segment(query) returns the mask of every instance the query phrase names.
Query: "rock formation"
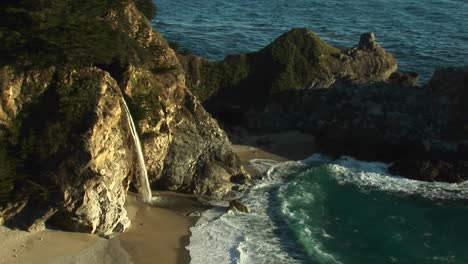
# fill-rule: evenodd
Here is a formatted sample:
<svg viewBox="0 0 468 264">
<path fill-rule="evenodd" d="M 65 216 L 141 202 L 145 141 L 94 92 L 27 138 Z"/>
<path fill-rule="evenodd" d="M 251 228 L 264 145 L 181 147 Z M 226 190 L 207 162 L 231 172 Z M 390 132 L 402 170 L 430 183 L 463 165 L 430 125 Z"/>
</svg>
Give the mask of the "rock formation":
<svg viewBox="0 0 468 264">
<path fill-rule="evenodd" d="M 283 34 L 266 47 L 257 52 L 245 54 L 227 56 L 223 62 L 212 62 L 190 55 L 180 57 L 187 74 L 188 85 L 205 103 L 210 109 L 214 108 L 218 102 L 240 105 L 258 105 L 262 101 L 259 97 L 265 98 L 271 95 L 288 90 L 306 90 L 328 88 L 338 80 L 352 80 L 356 82 L 384 81 L 397 69 L 397 63 L 393 56 L 378 44 L 373 33 L 367 33 L 362 36 L 359 45 L 353 48 L 341 49 L 334 47 L 322 40 L 310 30 L 297 28 Z"/>
<path fill-rule="evenodd" d="M 467 67 L 437 70 L 429 84 L 423 87 L 418 86 L 418 74 L 411 72 L 397 72 L 397 61 L 378 44 L 373 33 L 363 33 L 357 46 L 350 49 L 338 49 L 320 40 L 316 34 L 304 29 L 294 29 L 281 36 L 265 48 L 255 53 L 228 56 L 222 62 L 213 62 L 191 55 L 180 56 L 186 71 L 191 89 L 202 98 L 207 109 L 226 127 L 241 126 L 251 131 L 268 133 L 290 130 L 297 130 L 315 135 L 322 149 L 333 155 L 351 155 L 362 159 L 373 160 L 396 161 L 392 171 L 403 176 L 426 180 L 433 180 L 454 182 L 468 179 L 468 174 L 465 168 L 467 157 L 462 150 L 468 136 L 466 125 L 468 121 L 466 104 L 462 103 L 467 93 Z"/>
<path fill-rule="evenodd" d="M 236 211 L 244 213 L 248 213 L 250 212 L 249 208 L 242 203 L 239 199 L 234 199 L 236 200 L 232 200 L 229 202 L 228 211 Z"/>
<path fill-rule="evenodd" d="M 245 174 L 227 137 L 218 124 L 203 108 L 198 100 L 185 86 L 185 77 L 176 56 L 159 33 L 155 32 L 149 22 L 138 10 L 132 1 L 124 0 L 107 6 L 102 10 L 90 9 L 100 15 L 82 14 L 107 31 L 98 37 L 118 36 L 126 47 L 125 57 L 116 51 L 111 61 L 90 46 L 90 66 L 85 63 L 56 61 L 47 62 L 50 66 L 29 64 L 37 54 L 33 52 L 23 55 L 27 60 L 4 64 L 0 70 L 0 126 L 2 147 L 0 153 L 0 166 L 8 159 L 14 160 L 19 164 L 15 168 L 22 176 L 0 175 L 0 184 L 7 186 L 9 191 L 0 195 L 0 218 L 8 224 L 15 225 L 32 230 L 42 229 L 46 221 L 61 228 L 103 234 L 126 230 L 130 222 L 123 207 L 129 186 L 142 184 L 137 180 L 138 166 L 134 143 L 122 99 L 127 102 L 139 133 L 150 180 L 153 187 L 197 194 L 223 195 L 234 185 L 230 178 Z M 70 56 L 81 51 L 69 50 Z M 70 8 L 81 8 L 73 4 Z"/>
<path fill-rule="evenodd" d="M 252 109 L 242 116 L 240 125 L 251 131 L 276 132 L 291 130 L 296 130 L 315 135 L 322 150 L 334 155 L 350 155 L 360 159 L 396 162 L 392 172 L 403 176 L 425 180 L 433 180 L 454 182 L 468 179 L 468 174 L 466 170 L 468 130 L 466 128 L 466 107 L 463 101 L 466 96 L 468 68 L 439 69 L 427 86 L 415 88 L 400 84 L 382 83 L 355 84 L 347 82 L 337 83 L 328 89 L 293 91 L 288 91 L 269 97 L 263 108 Z M 422 175 L 431 170 L 432 176 Z"/>
</svg>

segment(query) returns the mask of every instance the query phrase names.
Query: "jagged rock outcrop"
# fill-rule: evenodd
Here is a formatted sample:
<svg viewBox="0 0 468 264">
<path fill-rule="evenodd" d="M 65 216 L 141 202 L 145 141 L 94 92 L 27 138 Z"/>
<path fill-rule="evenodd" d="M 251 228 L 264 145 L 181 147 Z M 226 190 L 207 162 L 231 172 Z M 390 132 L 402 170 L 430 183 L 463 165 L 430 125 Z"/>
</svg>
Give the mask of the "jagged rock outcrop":
<svg viewBox="0 0 468 264">
<path fill-rule="evenodd" d="M 249 208 L 242 203 L 239 199 L 234 199 L 236 200 L 232 200 L 229 202 L 228 211 L 236 211 L 244 213 L 250 213 L 250 212 Z"/>
<path fill-rule="evenodd" d="M 306 90 L 324 88 L 328 88 L 338 80 L 352 80 L 356 82 L 385 81 L 397 68 L 397 63 L 393 56 L 378 44 L 373 33 L 367 33 L 362 35 L 359 45 L 353 48 L 341 49 L 334 47 L 322 40 L 310 30 L 297 28 L 283 34 L 266 47 L 257 52 L 238 55 L 230 55 L 220 62 L 211 62 L 192 55 L 185 56 L 180 55 L 186 72 L 189 86 L 205 103 L 214 113 L 217 105 L 226 104 L 249 106 L 258 106 L 267 96 L 288 90 Z"/>
<path fill-rule="evenodd" d="M 128 67 L 120 77 L 122 86 L 127 96 L 134 100 L 137 105 L 144 108 L 141 118 L 138 122 L 141 132 L 150 179 L 155 187 L 200 194 L 221 195 L 229 191 L 232 185 L 230 178 L 244 173 L 240 166 L 240 162 L 223 130 L 220 129 L 217 123 L 205 110 L 197 98 L 185 86 L 185 75 L 174 52 L 161 37 L 133 6 L 129 5 L 123 14 L 124 17 L 129 17 L 129 24 L 124 27 L 127 33 L 147 49 L 159 51 L 153 54 L 154 61 L 149 63 L 144 68 Z M 123 20 L 116 15 L 114 19 L 118 21 Z"/>
<path fill-rule="evenodd" d="M 322 150 L 334 155 L 349 155 L 362 159 L 395 162 L 392 172 L 410 178 L 454 182 L 468 179 L 466 168 L 468 131 L 466 127 L 468 112 L 463 100 L 466 99 L 468 68 L 439 69 L 427 86 L 412 88 L 406 85 L 391 83 L 378 83 L 358 84 L 347 82 L 340 82 L 327 89 L 292 91 L 285 91 L 269 97 L 264 107 L 246 112 L 241 109 L 235 119 L 240 121 L 235 124 L 257 132 L 278 132 L 290 130 L 296 130 L 315 135 Z M 229 113 L 224 115 L 229 126 L 234 106 Z"/>
<path fill-rule="evenodd" d="M 364 33 L 357 46 L 350 49 L 337 49 L 322 41 L 313 33 L 304 29 L 295 29 L 284 34 L 259 52 L 228 56 L 223 62 L 211 62 L 192 55 L 180 55 L 188 76 L 190 87 L 204 99 L 207 109 L 227 127 L 240 126 L 256 132 L 278 132 L 294 129 L 315 135 L 323 150 L 335 155 L 352 155 L 361 159 L 396 161 L 392 171 L 402 175 L 423 180 L 460 181 L 468 178 L 464 165 L 467 158 L 460 150 L 468 136 L 466 125 L 468 121 L 466 104 L 462 103 L 467 94 L 467 68 L 438 69 L 427 86 L 418 86 L 419 74 L 412 72 L 397 72 L 397 61 L 378 44 L 373 33 Z"/>
<path fill-rule="evenodd" d="M 185 87 L 185 76 L 176 56 L 159 33 L 155 32 L 150 23 L 137 9 L 132 1 L 126 0 L 111 5 L 99 16 L 89 18 L 109 26 L 123 41 L 127 41 L 127 57 L 120 57 L 119 53 L 107 64 L 105 58 L 94 67 L 70 63 L 61 63 L 47 67 L 9 65 L 1 67 L 0 76 L 1 91 L 0 106 L 1 141 L 7 154 L 16 160 L 22 176 L 13 179 L 10 193 L 1 199 L 0 216 L 6 223 L 32 230 L 43 228 L 45 221 L 62 228 L 101 234 L 125 230 L 130 224 L 123 206 L 129 187 L 142 185 L 135 176 L 138 172 L 134 144 L 123 106 L 123 99 L 127 102 L 139 132 L 150 179 L 154 187 L 197 194 L 223 195 L 234 185 L 230 178 L 245 174 L 227 137 L 218 124 L 203 108 L 197 98 Z M 0 176 L 0 183 L 6 177 Z"/>
<path fill-rule="evenodd" d="M 18 76 L 5 68 L 1 76 L 3 87 L 16 92 L 16 98 L 31 98 L 31 102 L 24 100 L 13 100 L 7 105 L 18 111 L 9 111 L 9 119 L 20 122 L 18 134 L 19 146 L 27 157 L 24 161 L 31 168 L 30 175 L 24 183 L 19 183 L 15 190 L 26 196 L 28 201 L 23 210 L 17 215 L 5 215 L 7 223 L 15 221 L 19 225 L 29 223 L 34 226 L 43 225 L 34 221 L 34 214 L 43 221 L 55 215 L 54 220 L 75 230 L 97 233 L 105 233 L 124 230 L 130 223 L 123 206 L 134 166 L 134 157 L 125 114 L 122 108 L 122 94 L 115 80 L 107 73 L 95 68 L 82 68 L 78 69 L 46 69 L 43 74 L 34 72 L 39 78 L 30 78 L 26 71 Z M 14 123 L 5 121 L 5 129 L 10 129 L 10 133 L 15 133 Z M 31 93 L 35 88 L 37 93 Z"/>
<path fill-rule="evenodd" d="M 435 103 L 427 106 L 427 111 L 442 113 L 427 126 L 435 129 L 439 132 L 428 137 L 419 139 L 423 142 L 424 152 L 409 151 L 400 157 L 390 168 L 390 172 L 408 177 L 428 181 L 434 181 L 457 182 L 468 180 L 468 108 L 465 101 L 468 100 L 468 67 L 464 67 L 440 69 L 436 70 L 430 81 L 424 88 L 427 97 L 431 97 Z"/>
</svg>

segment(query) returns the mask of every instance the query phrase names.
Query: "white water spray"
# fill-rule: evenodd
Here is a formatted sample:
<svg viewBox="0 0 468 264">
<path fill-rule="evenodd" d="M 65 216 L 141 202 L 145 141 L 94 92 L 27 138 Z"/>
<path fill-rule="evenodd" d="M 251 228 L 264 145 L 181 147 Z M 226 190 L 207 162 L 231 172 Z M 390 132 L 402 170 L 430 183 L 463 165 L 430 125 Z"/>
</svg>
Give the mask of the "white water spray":
<svg viewBox="0 0 468 264">
<path fill-rule="evenodd" d="M 152 194 L 149 182 L 146 168 L 142 150 L 140 142 L 133 119 L 131 115 L 128 107 L 124 98 L 122 100 L 127 115 L 127 119 L 135 145 L 138 158 L 139 168 L 139 176 L 140 181 L 139 192 L 143 201 L 148 203 L 152 201 Z"/>
</svg>

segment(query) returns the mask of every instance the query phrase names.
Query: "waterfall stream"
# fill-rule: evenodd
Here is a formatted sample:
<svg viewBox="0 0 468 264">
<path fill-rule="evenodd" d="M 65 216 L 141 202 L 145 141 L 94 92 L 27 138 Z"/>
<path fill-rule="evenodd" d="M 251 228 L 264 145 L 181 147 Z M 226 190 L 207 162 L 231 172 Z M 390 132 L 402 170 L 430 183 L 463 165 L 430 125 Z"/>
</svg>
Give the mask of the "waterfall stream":
<svg viewBox="0 0 468 264">
<path fill-rule="evenodd" d="M 150 186 L 146 168 L 142 150 L 138 134 L 132 117 L 128 107 L 124 98 L 122 98 L 123 103 L 127 117 L 128 122 L 134 142 L 136 148 L 136 152 L 138 157 L 139 169 L 139 179 L 140 181 L 139 192 L 143 201 L 149 203 L 152 199 L 152 194 Z"/>
</svg>

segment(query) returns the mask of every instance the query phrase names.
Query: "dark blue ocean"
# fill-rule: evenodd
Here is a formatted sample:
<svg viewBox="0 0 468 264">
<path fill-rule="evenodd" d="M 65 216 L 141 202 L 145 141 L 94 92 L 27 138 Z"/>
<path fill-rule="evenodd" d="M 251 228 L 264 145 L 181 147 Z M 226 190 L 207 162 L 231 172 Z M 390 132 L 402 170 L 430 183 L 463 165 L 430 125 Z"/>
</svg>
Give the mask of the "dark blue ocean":
<svg viewBox="0 0 468 264">
<path fill-rule="evenodd" d="M 306 160 L 281 163 L 269 160 L 251 160 L 252 165 L 264 173 L 264 179 L 242 196 L 243 202 L 253 211 L 249 214 L 227 213 L 219 206 L 205 212 L 191 231 L 189 250 L 193 264 L 275 264 L 298 263 L 337 264 L 468 264 L 468 183 L 455 184 L 418 182 L 387 173 L 388 164 L 358 161 L 348 157 L 333 160 L 325 156 L 315 155 Z M 397 57 L 401 70 L 419 71 L 424 82 L 428 80 L 435 68 L 468 64 L 468 0 L 371 0 L 365 1 L 269 0 L 203 0 L 199 1 L 157 0 L 159 12 L 153 24 L 169 41 L 176 41 L 196 54 L 219 61 L 228 54 L 256 51 L 292 27 L 306 27 L 316 32 L 325 40 L 337 46 L 348 47 L 356 45 L 362 32 L 374 31 L 381 45 Z"/>
<path fill-rule="evenodd" d="M 310 0 L 156 0 L 159 10 L 158 16 L 154 24 L 169 40 L 177 41 L 197 54 L 212 59 L 221 60 L 228 54 L 255 51 L 263 47 L 284 32 L 294 27 L 306 27 L 316 32 L 325 40 L 337 46 L 348 47 L 356 45 L 362 32 L 374 31 L 382 46 L 392 52 L 399 61 L 400 69 L 419 72 L 425 81 L 429 79 L 436 67 L 468 65 L 468 0 L 330 0 L 326 1 Z"/>
</svg>

